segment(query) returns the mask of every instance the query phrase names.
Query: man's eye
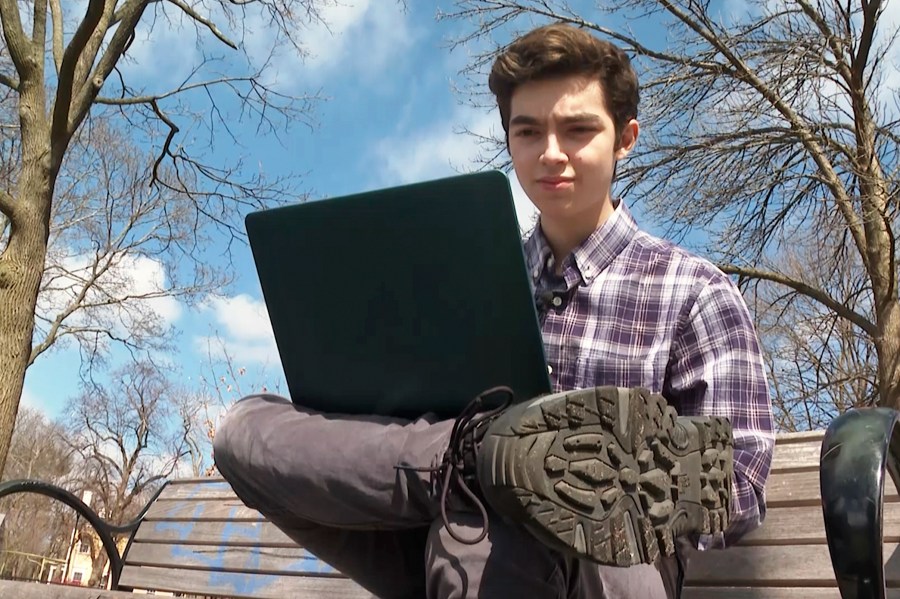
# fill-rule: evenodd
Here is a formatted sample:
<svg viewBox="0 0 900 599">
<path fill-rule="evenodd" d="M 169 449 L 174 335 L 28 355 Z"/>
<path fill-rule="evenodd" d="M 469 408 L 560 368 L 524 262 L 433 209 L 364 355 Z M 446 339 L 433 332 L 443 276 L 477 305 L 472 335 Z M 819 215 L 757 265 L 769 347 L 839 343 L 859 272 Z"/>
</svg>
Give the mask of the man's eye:
<svg viewBox="0 0 900 599">
<path fill-rule="evenodd" d="M 533 129 L 517 129 L 514 135 L 517 137 L 529 137 L 534 136 L 537 132 Z"/>
<path fill-rule="evenodd" d="M 584 134 L 591 133 L 596 130 L 590 126 L 576 126 L 571 129 L 573 133 L 578 134 Z"/>
</svg>

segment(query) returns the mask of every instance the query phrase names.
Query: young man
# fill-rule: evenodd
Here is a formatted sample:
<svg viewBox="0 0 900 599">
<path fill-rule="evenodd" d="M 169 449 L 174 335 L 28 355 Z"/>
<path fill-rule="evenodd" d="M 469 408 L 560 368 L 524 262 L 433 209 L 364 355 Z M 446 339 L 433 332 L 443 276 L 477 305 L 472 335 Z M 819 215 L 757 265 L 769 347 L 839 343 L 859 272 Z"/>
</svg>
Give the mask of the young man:
<svg viewBox="0 0 900 599">
<path fill-rule="evenodd" d="M 490 77 L 517 177 L 540 213 L 539 225 L 524 246 L 541 312 L 545 343 L 555 394 L 487 410 L 507 393 L 498 389 L 477 400 L 455 421 L 324 415 L 269 395 L 246 398 L 233 407 L 215 438 L 217 466 L 244 502 L 259 510 L 295 540 L 381 597 L 672 598 L 679 593 L 685 547 L 721 547 L 757 525 L 764 515 L 763 491 L 775 438 L 761 353 L 746 307 L 731 280 L 707 262 L 639 230 L 623 202 L 613 200 L 610 191 L 617 161 L 626 157 L 639 137 L 637 79 L 624 52 L 578 29 L 555 24 L 535 30 L 513 42 L 496 61 Z"/>
</svg>

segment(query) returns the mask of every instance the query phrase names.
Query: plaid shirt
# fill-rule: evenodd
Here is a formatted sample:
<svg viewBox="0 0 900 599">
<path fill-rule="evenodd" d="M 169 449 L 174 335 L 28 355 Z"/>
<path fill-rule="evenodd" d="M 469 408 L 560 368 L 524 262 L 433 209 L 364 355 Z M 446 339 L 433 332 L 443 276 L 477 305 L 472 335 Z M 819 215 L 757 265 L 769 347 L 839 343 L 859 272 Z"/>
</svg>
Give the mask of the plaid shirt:
<svg viewBox="0 0 900 599">
<path fill-rule="evenodd" d="M 725 534 L 701 536 L 699 546 L 704 549 L 729 544 L 760 524 L 765 514 L 764 485 L 768 477 L 774 444 L 773 418 L 762 354 L 746 305 L 732 281 L 712 264 L 672 244 L 640 231 L 624 203 L 620 201 L 613 215 L 563 262 L 561 274 L 556 274 L 551 249 L 538 226 L 525 243 L 525 255 L 538 299 L 554 289 L 559 297 L 542 315 L 542 331 L 554 391 L 609 385 L 628 387 L 641 386 L 660 393 L 683 415 L 715 415 L 730 418 L 734 433 L 734 468 L 731 521 Z"/>
</svg>

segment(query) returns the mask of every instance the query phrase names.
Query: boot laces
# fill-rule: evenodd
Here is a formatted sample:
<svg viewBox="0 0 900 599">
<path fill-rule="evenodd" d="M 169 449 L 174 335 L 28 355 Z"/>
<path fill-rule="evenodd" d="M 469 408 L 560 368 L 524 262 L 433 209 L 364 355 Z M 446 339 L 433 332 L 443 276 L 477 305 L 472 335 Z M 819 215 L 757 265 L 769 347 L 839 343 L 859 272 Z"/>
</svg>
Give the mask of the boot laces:
<svg viewBox="0 0 900 599">
<path fill-rule="evenodd" d="M 439 481 L 440 491 L 439 501 L 442 520 L 447 531 L 453 539 L 460 543 L 472 545 L 480 542 L 487 536 L 489 524 L 487 510 L 483 502 L 466 481 L 466 475 L 475 474 L 475 456 L 477 444 L 483 434 L 482 428 L 509 406 L 514 398 L 513 390 L 505 386 L 497 386 L 489 389 L 481 393 L 466 406 L 455 420 L 450 436 L 448 448 L 439 464 L 433 467 L 419 468 L 400 466 L 398 468 L 420 472 L 428 472 Z M 482 525 L 480 533 L 472 538 L 467 538 L 454 531 L 447 514 L 447 506 L 451 487 L 455 487 L 480 514 Z M 503 396 L 502 402 L 494 408 L 486 408 L 486 400 L 499 395 Z"/>
</svg>

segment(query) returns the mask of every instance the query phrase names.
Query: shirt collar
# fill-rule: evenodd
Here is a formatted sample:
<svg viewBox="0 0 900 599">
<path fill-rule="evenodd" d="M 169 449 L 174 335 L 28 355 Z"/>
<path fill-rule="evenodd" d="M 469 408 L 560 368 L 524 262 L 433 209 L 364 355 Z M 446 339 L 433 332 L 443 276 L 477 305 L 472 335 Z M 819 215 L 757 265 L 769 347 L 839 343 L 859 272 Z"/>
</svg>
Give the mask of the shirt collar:
<svg viewBox="0 0 900 599">
<path fill-rule="evenodd" d="M 620 200 L 610 218 L 605 222 L 577 247 L 572 252 L 574 262 L 585 284 L 588 284 L 609 266 L 616 257 L 628 246 L 637 231 L 636 222 L 624 202 Z M 538 224 L 524 245 L 527 266 L 533 283 L 538 281 L 542 275 L 552 251 Z"/>
</svg>

